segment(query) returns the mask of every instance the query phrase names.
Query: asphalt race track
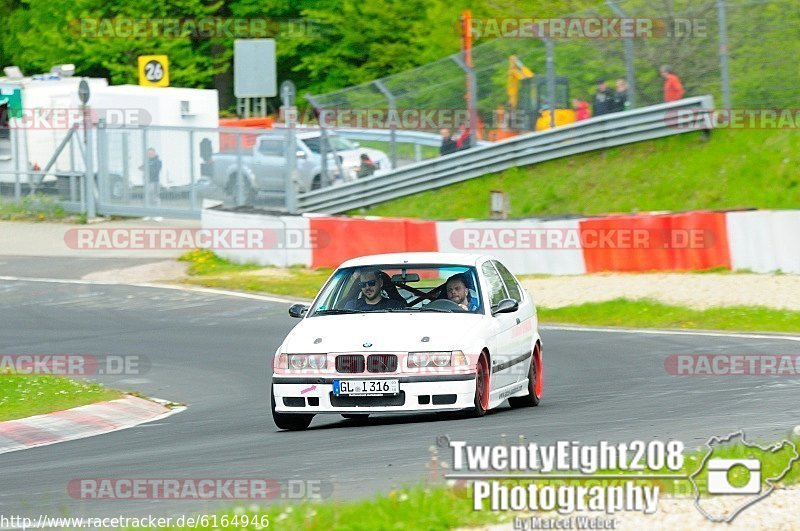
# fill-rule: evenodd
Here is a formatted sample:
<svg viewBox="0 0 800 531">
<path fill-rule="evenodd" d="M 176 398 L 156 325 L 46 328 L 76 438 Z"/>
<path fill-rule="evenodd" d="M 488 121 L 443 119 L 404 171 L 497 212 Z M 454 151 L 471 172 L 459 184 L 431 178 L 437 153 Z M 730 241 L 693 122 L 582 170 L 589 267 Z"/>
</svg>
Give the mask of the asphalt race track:
<svg viewBox="0 0 800 531">
<path fill-rule="evenodd" d="M 545 364 L 545 396 L 540 407 L 521 410 L 502 408 L 478 420 L 435 415 L 373 418 L 361 426 L 334 416 L 316 418 L 308 432 L 278 432 L 269 413 L 269 370 L 272 354 L 295 321 L 288 317 L 285 304 L 221 295 L 155 288 L 1 280 L 0 291 L 0 353 L 53 353 L 135 355 L 148 357 L 151 367 L 145 374 L 97 377 L 107 385 L 190 405 L 186 411 L 154 423 L 96 437 L 0 455 L 0 515 L 138 516 L 201 513 L 234 502 L 77 500 L 67 494 L 67 483 L 76 478 L 251 478 L 335 480 L 339 498 L 359 498 L 423 479 L 430 449 L 438 435 L 485 444 L 498 444 L 504 432 L 513 443 L 521 433 L 534 442 L 547 443 L 564 440 L 627 442 L 633 439 L 678 438 L 690 446 L 701 446 L 709 437 L 744 428 L 751 439 L 777 439 L 800 423 L 796 403 L 800 381 L 791 377 L 676 377 L 665 373 L 664 358 L 675 353 L 800 354 L 800 342 L 771 337 L 763 338 L 561 330 L 543 329 Z"/>
</svg>

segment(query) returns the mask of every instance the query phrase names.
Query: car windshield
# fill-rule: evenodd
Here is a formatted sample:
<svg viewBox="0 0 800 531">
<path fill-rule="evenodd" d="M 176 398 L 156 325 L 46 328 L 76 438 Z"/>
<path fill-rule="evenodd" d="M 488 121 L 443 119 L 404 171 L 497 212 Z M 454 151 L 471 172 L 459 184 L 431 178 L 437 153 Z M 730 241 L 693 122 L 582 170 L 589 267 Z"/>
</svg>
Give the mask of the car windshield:
<svg viewBox="0 0 800 531">
<path fill-rule="evenodd" d="M 310 317 L 350 313 L 377 312 L 414 312 L 481 313 L 483 308 L 475 268 L 466 266 L 446 265 L 391 265 L 382 265 L 338 269 L 323 289 L 309 313 Z"/>
<path fill-rule="evenodd" d="M 347 139 L 337 136 L 328 134 L 328 136 L 330 143 L 336 151 L 344 151 L 357 149 L 355 145 Z M 316 154 L 320 154 L 321 137 L 317 136 L 303 139 L 302 140 L 311 151 Z"/>
</svg>

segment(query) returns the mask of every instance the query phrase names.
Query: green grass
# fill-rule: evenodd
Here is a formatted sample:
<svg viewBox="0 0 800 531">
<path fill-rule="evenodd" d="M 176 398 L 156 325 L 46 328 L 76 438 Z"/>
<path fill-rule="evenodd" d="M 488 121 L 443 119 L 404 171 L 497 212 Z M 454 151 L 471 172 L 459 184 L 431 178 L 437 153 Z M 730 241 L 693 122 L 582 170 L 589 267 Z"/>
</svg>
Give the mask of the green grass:
<svg viewBox="0 0 800 531">
<path fill-rule="evenodd" d="M 397 143 L 397 153 L 399 159 L 414 160 L 416 157 L 414 144 L 404 143 Z M 383 151 L 387 156 L 391 157 L 391 146 L 389 142 L 373 141 L 358 141 L 361 147 L 376 149 Z M 434 158 L 439 156 L 439 147 L 423 146 L 421 148 L 422 159 L 427 159 Z"/>
<path fill-rule="evenodd" d="M 718 130 L 713 132 L 710 141 L 703 141 L 700 133 L 692 133 L 589 153 L 508 170 L 351 212 L 362 214 L 440 219 L 489 217 L 489 191 L 502 190 L 510 196 L 510 217 L 556 214 L 585 214 L 663 210 L 718 209 L 746 207 L 769 208 L 796 208 L 800 201 L 800 134 L 795 130 Z"/>
<path fill-rule="evenodd" d="M 33 196 L 24 196 L 19 203 L 7 201 L 0 201 L 0 220 L 15 221 L 65 221 L 83 223 L 87 222 L 84 215 L 75 216 L 67 215 L 61 204 L 57 199 L 44 195 L 38 194 Z"/>
<path fill-rule="evenodd" d="M 697 310 L 684 307 L 664 304 L 650 300 L 615 299 L 611 301 L 592 303 L 556 308 L 538 307 L 540 322 L 642 328 L 667 328 L 750 331 L 788 332 L 800 332 L 800 312 L 759 307 L 722 307 L 703 310 Z"/>
<path fill-rule="evenodd" d="M 254 264 L 238 264 L 227 260 L 218 256 L 212 251 L 205 249 L 195 249 L 180 256 L 177 260 L 189 263 L 188 272 L 191 275 L 213 275 L 225 273 L 231 273 L 255 270 L 264 267 Z"/>
<path fill-rule="evenodd" d="M 187 284 L 251 292 L 259 292 L 310 299 L 314 298 L 331 273 L 331 269 L 309 269 L 301 267 L 293 267 L 285 269 L 249 264 L 236 264 L 218 256 L 210 250 L 194 250 L 182 255 L 179 260 L 189 262 L 188 272 L 190 277 L 182 281 Z"/>
<path fill-rule="evenodd" d="M 483 511 L 473 511 L 472 494 L 468 488 L 432 487 L 417 486 L 393 491 L 386 495 L 379 495 L 367 500 L 344 502 L 329 500 L 314 502 L 308 501 L 293 505 L 258 506 L 252 505 L 235 507 L 208 517 L 208 525 L 197 525 L 201 529 L 211 529 L 216 522 L 218 528 L 261 529 L 267 519 L 270 527 L 285 529 L 326 530 L 363 530 L 410 529 L 443 530 L 508 521 L 516 515 L 512 512 L 491 512 L 485 502 Z M 704 447 L 698 450 L 685 448 L 683 463 L 679 470 L 671 470 L 666 467 L 636 471 L 615 469 L 600 471 L 583 479 L 529 480 L 503 480 L 506 485 L 527 485 L 533 482 L 539 485 L 580 485 L 588 481 L 595 485 L 621 485 L 623 480 L 611 479 L 603 481 L 602 474 L 621 473 L 634 475 L 638 473 L 690 475 L 695 472 L 708 450 Z M 688 479 L 635 480 L 638 485 L 659 485 L 662 494 L 691 498 L 695 492 Z M 776 453 L 758 453 L 762 466 L 763 478 L 780 475 L 793 453 L 785 448 Z M 725 445 L 715 448 L 714 457 L 729 458 L 753 457 L 752 449 L 739 445 Z M 779 484 L 790 485 L 800 481 L 800 461 L 795 463 Z M 702 496 L 707 495 L 705 470 L 695 478 Z M 800 445 L 798 437 L 791 437 L 795 446 Z M 747 441 L 765 446 L 762 441 Z M 232 524 L 235 517 L 239 520 L 236 525 Z M 257 520 L 262 527 L 252 524 Z M 250 525 L 243 525 L 244 518 Z M 174 526 L 167 529 L 180 529 Z"/>
<path fill-rule="evenodd" d="M 113 390 L 107 389 L 100 384 L 76 381 L 67 378 L 47 375 L 22 375 L 5 373 L 0 375 L 0 421 L 4 421 L 73 408 L 97 402 L 116 399 L 121 397 L 123 393 Z"/>
<path fill-rule="evenodd" d="M 230 523 L 234 516 L 247 518 L 249 522 L 266 516 L 269 522 L 269 528 L 314 530 L 386 530 L 393 529 L 446 530 L 465 525 L 479 525 L 498 521 L 498 515 L 489 511 L 473 512 L 470 499 L 465 491 L 441 487 L 431 488 L 415 487 L 393 491 L 386 495 L 379 495 L 367 500 L 346 502 L 331 501 L 305 502 L 294 505 L 277 505 L 269 507 L 249 506 L 235 507 L 216 515 L 218 528 L 261 529 L 254 525 L 220 525 L 224 515 Z M 212 514 L 207 525 L 199 525 L 198 529 L 213 529 Z M 175 526 L 166 529 L 181 529 Z"/>
</svg>

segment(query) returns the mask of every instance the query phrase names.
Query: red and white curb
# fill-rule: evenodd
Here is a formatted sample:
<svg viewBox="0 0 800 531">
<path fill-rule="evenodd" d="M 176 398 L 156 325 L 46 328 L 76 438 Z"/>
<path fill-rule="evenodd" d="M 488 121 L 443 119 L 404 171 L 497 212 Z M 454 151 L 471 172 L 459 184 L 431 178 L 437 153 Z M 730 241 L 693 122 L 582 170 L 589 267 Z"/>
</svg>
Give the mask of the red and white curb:
<svg viewBox="0 0 800 531">
<path fill-rule="evenodd" d="M 143 423 L 161 419 L 184 410 L 183 406 L 171 408 L 166 406 L 164 401 L 153 401 L 131 396 L 127 396 L 119 399 L 82 406 L 71 409 L 14 420 L 0 422 L 0 454 L 89 437 L 133 427 Z"/>
</svg>

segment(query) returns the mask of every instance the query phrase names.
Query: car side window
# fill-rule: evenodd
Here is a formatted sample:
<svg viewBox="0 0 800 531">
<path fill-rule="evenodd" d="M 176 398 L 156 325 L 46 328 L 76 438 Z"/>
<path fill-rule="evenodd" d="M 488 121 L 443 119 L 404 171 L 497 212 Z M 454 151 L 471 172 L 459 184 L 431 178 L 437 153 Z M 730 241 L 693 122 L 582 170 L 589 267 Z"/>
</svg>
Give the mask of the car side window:
<svg viewBox="0 0 800 531">
<path fill-rule="evenodd" d="M 492 306 L 498 305 L 500 301 L 507 298 L 503 283 L 501 278 L 490 262 L 485 262 L 482 266 L 482 271 L 487 281 L 488 285 L 491 303 Z"/>
<path fill-rule="evenodd" d="M 282 140 L 269 140 L 265 139 L 260 141 L 259 150 L 260 153 L 267 156 L 284 156 L 284 149 Z"/>
<path fill-rule="evenodd" d="M 522 302 L 522 290 L 514 277 L 504 265 L 497 261 L 493 261 L 493 263 L 500 275 L 504 283 L 510 297 L 518 302 Z"/>
</svg>

